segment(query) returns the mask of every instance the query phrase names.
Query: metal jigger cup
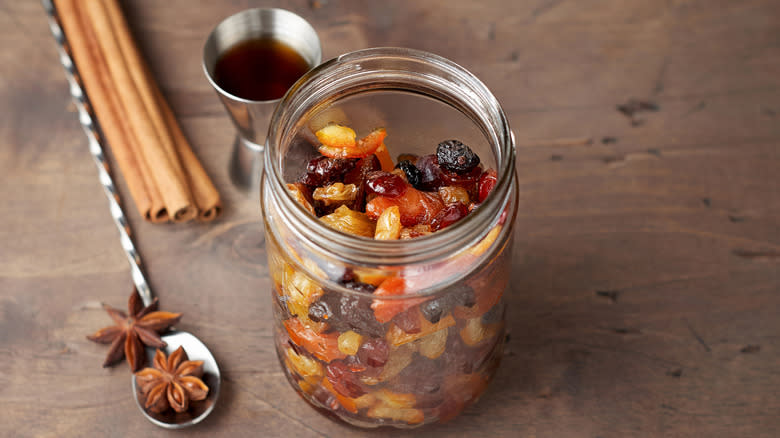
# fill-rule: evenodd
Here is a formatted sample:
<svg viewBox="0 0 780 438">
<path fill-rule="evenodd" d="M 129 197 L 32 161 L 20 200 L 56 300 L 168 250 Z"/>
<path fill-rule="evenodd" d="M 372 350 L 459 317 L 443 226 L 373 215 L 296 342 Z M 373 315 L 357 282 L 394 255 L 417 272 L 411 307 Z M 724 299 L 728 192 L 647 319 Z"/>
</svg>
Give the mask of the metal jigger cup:
<svg viewBox="0 0 780 438">
<path fill-rule="evenodd" d="M 203 51 L 203 69 L 208 80 L 217 93 L 237 130 L 230 165 L 230 173 L 233 183 L 241 188 L 254 191 L 258 189 L 263 166 L 263 152 L 270 119 L 279 99 L 260 101 L 246 99 L 232 94 L 221 88 L 214 79 L 215 66 L 220 56 L 235 45 L 244 41 L 261 38 L 277 40 L 289 46 L 302 56 L 311 69 L 321 62 L 321 47 L 319 39 L 313 27 L 301 17 L 289 11 L 276 8 L 258 8 L 243 11 L 226 18 L 213 29 L 206 41 Z"/>
</svg>

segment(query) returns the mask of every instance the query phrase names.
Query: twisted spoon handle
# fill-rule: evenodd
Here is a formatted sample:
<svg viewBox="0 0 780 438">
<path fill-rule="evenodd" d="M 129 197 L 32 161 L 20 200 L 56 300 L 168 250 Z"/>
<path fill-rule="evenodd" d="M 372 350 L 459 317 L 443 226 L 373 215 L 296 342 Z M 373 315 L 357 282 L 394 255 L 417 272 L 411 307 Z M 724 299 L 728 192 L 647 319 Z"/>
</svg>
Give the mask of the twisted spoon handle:
<svg viewBox="0 0 780 438">
<path fill-rule="evenodd" d="M 111 214 L 120 236 L 120 241 L 129 262 L 133 282 L 144 304 L 149 305 L 152 301 L 152 293 L 142 271 L 140 257 L 130 236 L 131 232 L 128 222 L 121 207 L 119 195 L 111 176 L 98 132 L 99 128 L 98 122 L 88 108 L 91 108 L 85 92 L 81 87 L 77 69 L 72 59 L 65 48 L 67 41 L 56 15 L 56 11 L 51 0 L 42 0 L 43 6 L 48 16 L 49 27 L 57 44 L 60 61 L 64 68 L 71 95 L 78 111 L 79 120 L 88 140 L 90 152 L 98 170 L 99 178 L 109 203 Z"/>
</svg>

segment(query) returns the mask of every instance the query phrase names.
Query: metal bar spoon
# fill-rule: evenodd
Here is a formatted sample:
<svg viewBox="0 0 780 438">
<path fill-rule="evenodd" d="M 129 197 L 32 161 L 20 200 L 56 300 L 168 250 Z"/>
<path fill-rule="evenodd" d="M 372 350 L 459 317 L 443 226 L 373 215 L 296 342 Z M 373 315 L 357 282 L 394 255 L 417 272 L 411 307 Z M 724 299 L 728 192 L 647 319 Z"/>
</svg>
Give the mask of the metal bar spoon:
<svg viewBox="0 0 780 438">
<path fill-rule="evenodd" d="M 87 137 L 91 154 L 98 170 L 99 178 L 109 203 L 111 214 L 120 236 L 120 241 L 129 262 L 133 282 L 145 306 L 151 304 L 153 297 L 149 286 L 142 272 L 140 257 L 130 237 L 131 230 L 121 207 L 119 195 L 113 182 L 98 134 L 98 123 L 90 112 L 87 97 L 80 85 L 76 68 L 65 46 L 67 42 L 56 16 L 56 11 L 51 0 L 41 0 L 48 16 L 50 29 L 57 43 L 60 60 L 64 68 L 72 97 L 78 111 L 80 123 Z M 207 347 L 197 338 L 189 333 L 172 329 L 161 337 L 167 345 L 164 349 L 167 356 L 182 345 L 191 360 L 202 360 L 204 373 L 202 380 L 210 388 L 206 399 L 191 406 L 189 410 L 183 413 L 177 413 L 170 411 L 159 414 L 147 411 L 143 405 L 143 399 L 134 375 L 131 378 L 133 391 L 137 405 L 149 421 L 163 428 L 174 429 L 182 428 L 196 424 L 209 415 L 215 406 L 219 395 L 221 378 L 219 369 L 215 359 Z M 146 347 L 147 363 L 152 363 L 155 349 Z"/>
</svg>

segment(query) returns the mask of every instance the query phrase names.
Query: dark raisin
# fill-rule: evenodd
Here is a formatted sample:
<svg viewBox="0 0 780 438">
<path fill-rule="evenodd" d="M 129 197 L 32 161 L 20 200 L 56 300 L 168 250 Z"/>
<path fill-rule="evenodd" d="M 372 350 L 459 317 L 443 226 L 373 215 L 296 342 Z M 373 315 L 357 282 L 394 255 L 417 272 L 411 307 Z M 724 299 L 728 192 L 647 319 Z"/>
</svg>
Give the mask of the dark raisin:
<svg viewBox="0 0 780 438">
<path fill-rule="evenodd" d="M 436 297 L 425 302 L 420 305 L 420 311 L 427 320 L 432 323 L 437 323 L 441 317 L 447 314 L 456 306 L 472 307 L 476 302 L 474 290 L 468 285 L 461 283 L 457 283 L 446 290 Z"/>
<path fill-rule="evenodd" d="M 369 336 L 383 336 L 385 327 L 375 319 L 371 305 L 371 298 L 344 293 L 330 292 L 323 295 L 316 301 L 310 305 L 308 314 L 309 318 L 316 322 L 326 322 L 331 330 L 342 332 L 352 330 L 358 333 Z M 375 290 L 375 286 L 357 282 L 348 282 L 343 286 L 359 292 L 371 293 Z"/>
<path fill-rule="evenodd" d="M 403 194 L 406 190 L 407 185 L 401 177 L 391 173 L 380 171 L 374 171 L 367 175 L 366 186 L 367 193 L 371 193 L 392 198 L 395 198 Z"/>
<path fill-rule="evenodd" d="M 370 156 L 360 159 L 352 170 L 351 170 L 344 175 L 343 184 L 354 184 L 358 190 L 355 200 L 350 208 L 357 211 L 364 211 L 365 207 L 365 194 L 366 196 L 365 184 L 368 174 L 381 169 L 381 164 L 376 155 L 370 155 Z"/>
<path fill-rule="evenodd" d="M 305 184 L 311 187 L 319 187 L 334 182 L 340 181 L 346 173 L 355 167 L 357 159 L 339 159 L 320 156 L 308 161 L 306 172 L 300 181 Z"/>
<path fill-rule="evenodd" d="M 418 190 L 431 191 L 436 191 L 439 187 L 443 185 L 441 168 L 439 167 L 436 155 L 433 154 L 420 157 L 415 164 L 420 173 L 420 178 L 419 183 L 415 186 Z"/>
<path fill-rule="evenodd" d="M 356 355 L 360 363 L 373 368 L 383 367 L 387 361 L 389 356 L 389 346 L 387 342 L 384 338 L 379 337 L 377 338 L 372 338 L 364 342 L 361 345 Z"/>
<path fill-rule="evenodd" d="M 421 304 L 420 307 L 421 312 L 428 321 L 432 323 L 438 323 L 445 310 L 443 306 L 447 302 L 440 298 L 436 298 L 427 301 Z"/>
<path fill-rule="evenodd" d="M 341 361 L 331 361 L 326 368 L 326 375 L 328 380 L 337 392 L 347 397 L 355 398 L 365 394 L 365 390 L 361 386 L 357 375 L 353 373 L 347 365 Z"/>
<path fill-rule="evenodd" d="M 434 231 L 440 230 L 449 226 L 468 215 L 468 207 L 460 202 L 449 204 L 442 209 L 431 221 L 431 226 Z"/>
<path fill-rule="evenodd" d="M 395 168 L 399 168 L 404 171 L 408 182 L 415 188 L 419 189 L 419 185 L 422 177 L 420 170 L 409 160 L 398 161 L 398 163 Z"/>
<path fill-rule="evenodd" d="M 468 173 L 480 163 L 480 159 L 468 146 L 457 140 L 447 140 L 440 143 L 437 147 L 436 153 L 439 165 L 444 169 L 458 173 Z"/>
</svg>

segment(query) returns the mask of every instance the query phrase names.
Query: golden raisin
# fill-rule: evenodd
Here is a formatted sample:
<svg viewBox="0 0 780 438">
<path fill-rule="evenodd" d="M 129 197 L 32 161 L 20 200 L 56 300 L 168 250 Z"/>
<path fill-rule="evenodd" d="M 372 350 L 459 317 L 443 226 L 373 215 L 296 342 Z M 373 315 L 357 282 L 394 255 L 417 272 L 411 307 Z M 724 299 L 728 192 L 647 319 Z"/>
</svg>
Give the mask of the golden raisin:
<svg viewBox="0 0 780 438">
<path fill-rule="evenodd" d="M 344 184 L 340 182 L 338 182 L 325 186 L 316 188 L 313 193 L 314 200 L 323 202 L 327 206 L 338 204 L 342 205 L 354 200 L 358 191 L 357 187 L 353 184 Z"/>
<path fill-rule="evenodd" d="M 364 213 L 352 210 L 343 205 L 336 209 L 333 213 L 319 218 L 329 226 L 345 233 L 358 235 L 365 237 L 373 238 L 375 230 L 375 223 Z"/>
<path fill-rule="evenodd" d="M 300 355 L 293 349 L 287 346 L 286 351 L 286 364 L 289 369 L 297 374 L 307 382 L 311 384 L 317 384 L 319 380 L 323 375 L 323 366 L 316 360 L 303 355 Z"/>
<path fill-rule="evenodd" d="M 303 193 L 297 184 L 293 184 L 287 183 L 286 187 L 296 201 L 302 205 L 306 210 L 313 214 L 315 214 L 314 208 L 311 205 L 307 200 Z"/>
<path fill-rule="evenodd" d="M 468 191 L 462 187 L 454 186 L 443 186 L 438 189 L 438 192 L 445 204 L 460 203 L 465 205 L 469 205 L 470 201 Z"/>
<path fill-rule="evenodd" d="M 349 330 L 339 335 L 338 340 L 338 350 L 347 355 L 355 355 L 358 351 L 361 345 L 362 341 L 362 336 L 359 334 L 351 330 Z"/>
<path fill-rule="evenodd" d="M 401 218 L 399 206 L 392 206 L 385 209 L 378 218 L 375 231 L 374 238 L 378 240 L 395 240 L 399 239 L 401 232 Z"/>
</svg>

